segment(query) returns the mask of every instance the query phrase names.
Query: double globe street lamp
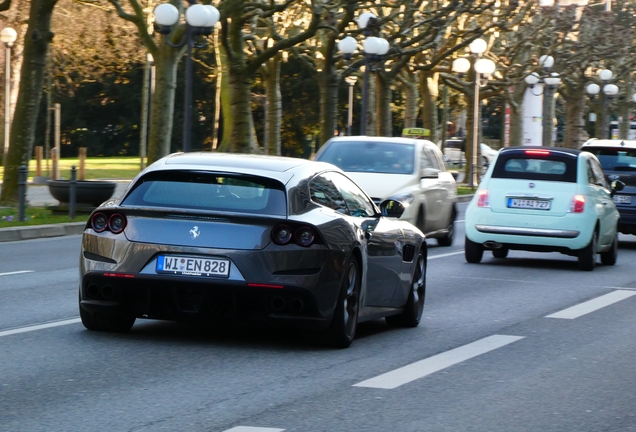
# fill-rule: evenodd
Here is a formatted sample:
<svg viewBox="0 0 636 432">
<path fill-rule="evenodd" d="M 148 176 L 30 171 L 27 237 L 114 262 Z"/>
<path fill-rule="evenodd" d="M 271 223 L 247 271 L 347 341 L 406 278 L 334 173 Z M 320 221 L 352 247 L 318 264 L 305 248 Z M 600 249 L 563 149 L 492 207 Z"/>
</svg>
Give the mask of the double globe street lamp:
<svg viewBox="0 0 636 432">
<path fill-rule="evenodd" d="M 155 31 L 165 36 L 165 42 L 175 48 L 187 47 L 186 54 L 186 70 L 184 104 L 183 145 L 183 152 L 191 152 L 191 142 L 192 90 L 192 49 L 205 47 L 205 39 L 202 44 L 197 43 L 197 37 L 210 35 L 220 16 L 219 11 L 213 6 L 209 5 L 193 4 L 185 10 L 185 36 L 180 42 L 175 44 L 170 41 L 167 36 L 173 31 L 173 27 L 179 22 L 180 18 L 179 10 L 173 4 L 165 3 L 154 8 L 155 26 Z"/>
<path fill-rule="evenodd" d="M 473 56 L 474 86 L 474 97 L 473 114 L 472 153 L 470 175 L 468 186 L 473 188 L 478 184 L 477 171 L 480 113 L 479 110 L 480 103 L 479 96 L 480 87 L 486 86 L 491 74 L 495 72 L 495 63 L 489 59 L 481 58 L 487 47 L 487 42 L 479 37 L 470 43 L 469 49 Z M 462 76 L 469 71 L 471 64 L 469 59 L 462 57 L 454 60 L 452 66 L 452 70 Z"/>
<path fill-rule="evenodd" d="M 388 52 L 390 47 L 389 43 L 386 39 L 379 37 L 371 36 L 378 27 L 377 17 L 373 13 L 365 12 L 360 15 L 356 21 L 358 25 L 362 30 L 365 37 L 363 41 L 364 69 L 362 95 L 362 107 L 360 129 L 360 135 L 366 135 L 367 121 L 367 113 L 369 78 L 369 72 L 376 72 L 381 67 L 384 57 Z M 337 47 L 346 60 L 350 59 L 357 47 L 357 42 L 355 38 L 348 36 L 337 42 Z"/>
<path fill-rule="evenodd" d="M 617 95 L 619 90 L 617 86 L 609 83 L 614 75 L 609 69 L 604 69 L 599 72 L 598 76 L 604 85 L 603 84 L 602 92 L 599 85 L 595 83 L 591 83 L 586 86 L 586 91 L 591 99 L 593 100 L 597 94 L 601 93 L 601 136 L 598 138 L 605 139 L 609 139 L 609 126 L 608 122 L 607 109 L 609 102 Z"/>
<path fill-rule="evenodd" d="M 534 72 L 524 78 L 524 80 L 531 90 L 534 96 L 539 96 L 543 95 L 542 118 L 542 146 L 552 146 L 553 127 L 552 102 L 557 88 L 561 80 L 560 75 L 555 72 L 549 72 L 554 64 L 554 57 L 547 55 L 542 55 L 539 59 L 539 64 L 547 75 L 540 75 L 536 72 Z M 542 84 L 541 92 L 537 93 L 533 91 L 535 85 Z"/>
</svg>

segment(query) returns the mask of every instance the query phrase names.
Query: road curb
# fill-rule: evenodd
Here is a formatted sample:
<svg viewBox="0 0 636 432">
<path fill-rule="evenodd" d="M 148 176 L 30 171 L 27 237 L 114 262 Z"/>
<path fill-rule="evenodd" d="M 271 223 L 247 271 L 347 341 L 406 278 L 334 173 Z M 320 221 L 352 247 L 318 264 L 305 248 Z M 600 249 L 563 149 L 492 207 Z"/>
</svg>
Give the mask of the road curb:
<svg viewBox="0 0 636 432">
<path fill-rule="evenodd" d="M 5 242 L 25 240 L 41 238 L 46 238 L 80 234 L 83 232 L 86 222 L 77 222 L 73 223 L 53 224 L 44 225 L 4 228 L 0 228 L 0 242 Z"/>
<path fill-rule="evenodd" d="M 472 194 L 468 195 L 458 195 L 457 200 L 457 202 L 462 203 L 471 201 L 474 195 Z"/>
</svg>

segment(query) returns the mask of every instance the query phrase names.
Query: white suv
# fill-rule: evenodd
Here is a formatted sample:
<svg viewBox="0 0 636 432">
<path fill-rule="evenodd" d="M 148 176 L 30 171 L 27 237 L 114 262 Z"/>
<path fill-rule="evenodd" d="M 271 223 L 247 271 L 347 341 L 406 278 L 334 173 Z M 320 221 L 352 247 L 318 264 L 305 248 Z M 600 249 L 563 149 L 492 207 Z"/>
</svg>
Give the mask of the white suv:
<svg viewBox="0 0 636 432">
<path fill-rule="evenodd" d="M 377 205 L 390 197 L 399 201 L 407 208 L 401 218 L 417 226 L 427 237 L 436 238 L 439 245 L 450 246 L 453 240 L 456 211 L 457 192 L 455 180 L 451 173 L 447 171 L 441 151 L 434 143 L 426 140 L 406 138 L 355 136 L 332 138 L 323 145 L 315 156 L 315 160 L 332 163 L 340 168 L 372 198 Z"/>
</svg>

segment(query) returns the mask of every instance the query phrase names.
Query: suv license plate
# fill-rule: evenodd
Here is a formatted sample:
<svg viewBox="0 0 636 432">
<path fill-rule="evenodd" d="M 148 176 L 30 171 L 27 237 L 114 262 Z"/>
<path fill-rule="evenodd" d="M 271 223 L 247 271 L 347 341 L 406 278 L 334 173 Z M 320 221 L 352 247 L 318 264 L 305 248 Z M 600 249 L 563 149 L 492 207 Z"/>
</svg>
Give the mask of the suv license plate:
<svg viewBox="0 0 636 432">
<path fill-rule="evenodd" d="M 229 277 L 230 261 L 226 259 L 210 258 L 202 258 L 182 256 L 158 256 L 156 268 L 156 272 L 162 274 L 184 275 L 214 277 Z"/>
<path fill-rule="evenodd" d="M 526 199 L 510 198 L 508 200 L 508 208 L 530 209 L 545 210 L 550 210 L 551 202 L 552 201 L 546 200 Z"/>
<path fill-rule="evenodd" d="M 628 195 L 614 195 L 613 199 L 616 204 L 631 204 L 632 201 L 632 197 Z"/>
</svg>

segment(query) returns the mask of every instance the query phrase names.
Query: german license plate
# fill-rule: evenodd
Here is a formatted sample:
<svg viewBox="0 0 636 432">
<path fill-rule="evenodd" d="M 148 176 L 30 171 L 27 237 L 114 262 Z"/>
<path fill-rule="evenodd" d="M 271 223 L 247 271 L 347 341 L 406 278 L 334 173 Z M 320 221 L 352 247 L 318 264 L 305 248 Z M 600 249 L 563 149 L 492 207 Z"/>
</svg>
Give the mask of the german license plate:
<svg viewBox="0 0 636 432">
<path fill-rule="evenodd" d="M 528 199 L 510 198 L 508 200 L 508 208 L 532 209 L 543 210 L 550 210 L 551 202 L 552 201 L 546 200 Z"/>
<path fill-rule="evenodd" d="M 628 195 L 614 195 L 613 199 L 616 204 L 631 204 L 632 201 L 632 197 Z"/>
<path fill-rule="evenodd" d="M 229 277 L 230 262 L 226 259 L 210 258 L 205 258 L 181 256 L 159 256 L 157 259 L 156 272 L 162 274 L 184 275 L 195 276 L 220 277 Z"/>
</svg>

